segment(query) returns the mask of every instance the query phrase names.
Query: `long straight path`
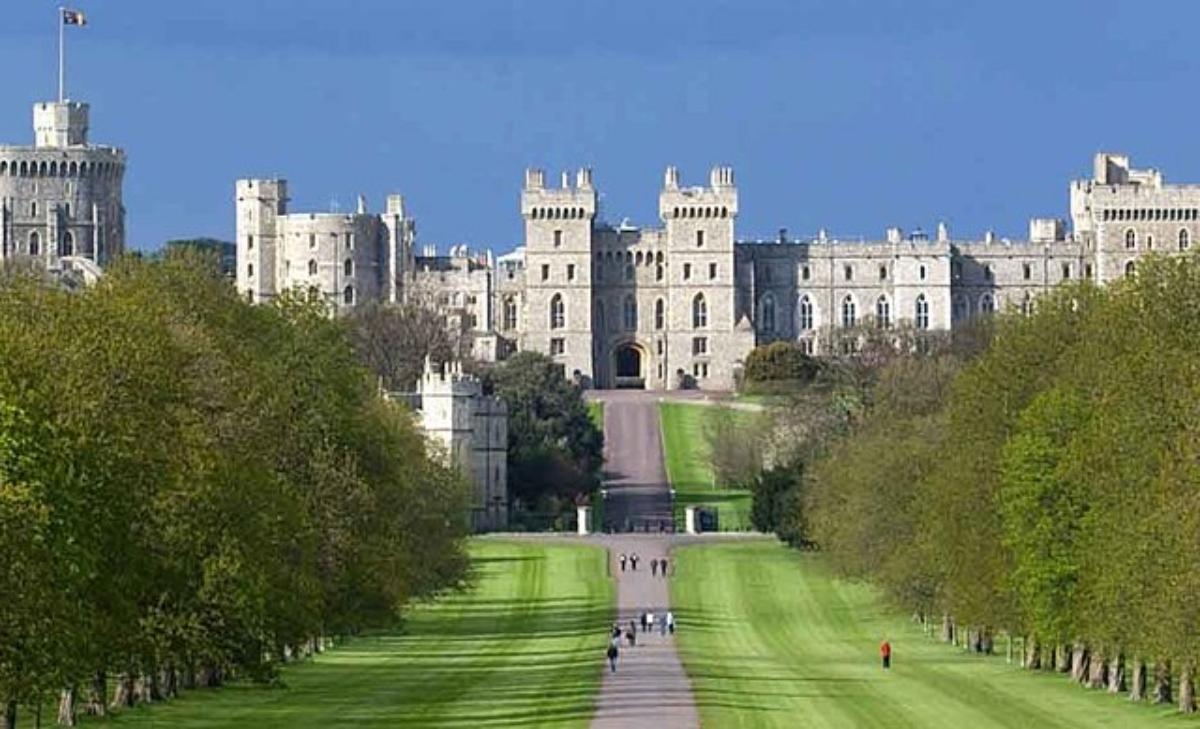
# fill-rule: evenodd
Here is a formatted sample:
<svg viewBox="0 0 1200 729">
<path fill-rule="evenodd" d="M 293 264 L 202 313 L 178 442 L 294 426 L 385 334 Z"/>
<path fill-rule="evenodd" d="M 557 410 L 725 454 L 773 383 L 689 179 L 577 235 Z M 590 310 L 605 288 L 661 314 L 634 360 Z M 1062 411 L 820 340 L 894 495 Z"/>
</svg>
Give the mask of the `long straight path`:
<svg viewBox="0 0 1200 729">
<path fill-rule="evenodd" d="M 663 452 L 657 398 L 645 393 L 608 393 L 603 396 L 605 429 L 606 485 L 605 520 L 617 529 L 642 529 L 642 533 L 603 536 L 616 584 L 618 621 L 628 631 L 631 620 L 638 622 L 642 612 L 652 612 L 659 620 L 669 609 L 668 578 L 651 574 L 651 561 L 667 557 L 673 539 L 658 530 L 672 527 L 672 505 Z M 638 623 L 637 644 L 631 647 L 623 640 L 616 672 L 605 672 L 592 729 L 698 729 L 699 719 L 688 678 L 678 657 L 673 635 L 662 635 L 657 626 L 651 633 L 643 633 Z M 639 557 L 637 569 L 620 570 L 620 554 Z"/>
</svg>

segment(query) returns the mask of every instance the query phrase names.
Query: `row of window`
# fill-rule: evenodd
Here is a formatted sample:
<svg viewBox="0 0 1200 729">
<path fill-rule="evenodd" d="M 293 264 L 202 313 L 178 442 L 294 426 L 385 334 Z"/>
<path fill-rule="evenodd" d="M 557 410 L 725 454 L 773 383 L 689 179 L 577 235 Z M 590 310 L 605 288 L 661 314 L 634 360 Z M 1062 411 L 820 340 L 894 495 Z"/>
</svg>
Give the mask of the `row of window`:
<svg viewBox="0 0 1200 729">
<path fill-rule="evenodd" d="M 1125 209 L 1109 208 L 1101 210 L 1101 220 L 1106 221 L 1195 221 L 1200 215 L 1200 209 L 1192 208 L 1153 208 Z"/>
<path fill-rule="evenodd" d="M 709 354 L 708 343 L 707 337 L 693 337 L 692 342 L 692 352 L 693 356 L 705 356 Z M 563 355 L 566 351 L 566 342 L 565 338 L 555 337 L 550 339 L 550 355 Z M 659 339 L 656 343 L 656 352 L 660 357 L 664 351 L 663 342 Z M 661 364 L 660 366 L 660 378 L 661 376 Z M 707 365 L 705 371 L 707 377 Z"/>
<path fill-rule="evenodd" d="M 1187 251 L 1190 247 L 1190 233 L 1188 229 L 1180 228 L 1177 234 L 1176 243 L 1179 251 Z M 1137 249 L 1138 245 L 1138 232 L 1134 229 L 1130 228 L 1125 231 L 1124 236 L 1124 240 L 1125 248 L 1129 250 Z M 1153 250 L 1154 246 L 1153 236 L 1148 233 L 1145 237 L 1145 247 L 1149 250 Z"/>
<path fill-rule="evenodd" d="M 568 207 L 545 207 L 545 208 L 533 208 L 530 216 L 534 219 L 582 219 L 588 216 L 584 208 Z"/>
<path fill-rule="evenodd" d="M 346 259 L 343 264 L 343 275 L 347 277 L 353 277 L 355 268 L 353 259 Z M 319 272 L 319 264 L 315 259 L 309 259 L 307 266 L 307 272 L 309 276 L 317 276 Z M 254 275 L 254 267 L 253 263 L 247 263 L 247 276 L 252 278 Z M 290 260 L 284 264 L 290 273 Z"/>
<path fill-rule="evenodd" d="M 114 178 L 120 174 L 122 166 L 114 163 L 65 162 L 49 161 L 32 162 L 0 160 L 0 176 L 41 177 L 99 178 L 103 179 Z"/>
<path fill-rule="evenodd" d="M 62 256 L 68 256 L 75 255 L 76 251 L 75 239 L 73 233 L 69 231 L 63 231 L 61 237 L 58 242 L 57 255 Z M 32 231 L 28 239 L 27 254 L 33 256 L 41 255 L 43 250 L 42 247 L 42 235 L 37 231 Z"/>
<path fill-rule="evenodd" d="M 636 276 L 636 269 L 634 265 L 624 265 L 624 281 L 634 281 Z M 718 279 L 719 267 L 717 263 L 713 262 L 708 264 L 708 280 L 714 280 Z M 686 281 L 692 280 L 693 268 L 692 263 L 684 263 L 682 267 L 682 278 Z M 551 273 L 551 264 L 542 264 L 540 271 L 541 281 L 549 281 Z M 576 281 L 576 264 L 566 264 L 566 277 L 568 281 Z M 597 280 L 602 281 L 606 280 L 606 272 L 612 269 L 607 269 L 599 263 L 596 268 L 596 274 Z M 655 281 L 662 281 L 665 277 L 665 266 L 657 265 L 655 273 Z"/>
<path fill-rule="evenodd" d="M 553 330 L 565 328 L 567 319 L 565 300 L 561 294 L 553 294 L 549 306 L 549 328 Z M 706 328 L 708 324 L 708 306 L 704 296 L 701 292 L 692 299 L 692 326 L 697 329 Z M 636 298 L 631 295 L 624 298 L 622 305 L 622 321 L 625 329 L 632 331 L 637 329 L 638 321 L 638 308 Z M 503 320 L 506 329 L 511 329 L 516 327 L 516 302 L 512 299 L 505 299 Z M 659 330 L 665 329 L 665 300 L 656 299 L 654 311 L 654 329 Z M 598 310 L 601 320 L 603 316 L 602 305 Z"/>
<path fill-rule="evenodd" d="M 698 218 L 728 218 L 728 209 L 724 206 L 685 206 L 673 208 L 671 217 L 677 219 L 687 218 L 691 219 Z"/>
<path fill-rule="evenodd" d="M 800 332 L 813 332 L 817 325 L 816 318 L 817 308 L 814 299 L 807 294 L 800 297 L 796 319 Z M 885 294 L 875 300 L 874 322 L 876 327 L 887 329 L 893 326 L 891 301 Z M 841 328 L 852 328 L 858 324 L 859 317 L 857 300 L 849 293 L 841 301 Z M 765 297 L 760 304 L 760 330 L 769 333 L 775 331 L 775 303 L 773 297 Z M 914 322 L 917 329 L 926 330 L 930 325 L 930 304 L 924 294 L 919 294 L 914 304 Z M 971 312 L 965 295 L 959 294 L 953 301 L 955 319 L 964 319 Z M 980 313 L 989 314 L 995 312 L 995 297 L 989 293 L 985 293 L 979 298 L 978 309 Z"/>
<path fill-rule="evenodd" d="M 853 281 L 855 277 L 855 267 L 851 264 L 844 264 L 842 272 L 844 281 Z M 888 266 L 881 263 L 878 267 L 878 276 L 879 280 L 883 281 L 888 279 Z M 761 275 L 764 282 L 768 283 L 772 282 L 772 269 L 764 266 L 761 270 Z M 812 274 L 810 266 L 805 265 L 801 267 L 801 280 L 806 281 L 811 279 Z M 928 272 L 926 265 L 922 264 L 918 267 L 918 278 L 923 281 L 927 279 Z"/>
</svg>

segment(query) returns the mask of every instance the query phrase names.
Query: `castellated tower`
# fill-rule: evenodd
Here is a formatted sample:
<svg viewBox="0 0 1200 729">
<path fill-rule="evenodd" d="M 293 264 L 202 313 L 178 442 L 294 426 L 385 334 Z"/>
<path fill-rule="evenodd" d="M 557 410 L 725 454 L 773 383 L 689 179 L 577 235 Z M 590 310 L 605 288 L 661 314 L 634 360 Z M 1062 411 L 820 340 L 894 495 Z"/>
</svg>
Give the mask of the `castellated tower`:
<svg viewBox="0 0 1200 729">
<path fill-rule="evenodd" d="M 738 312 L 735 291 L 735 222 L 738 212 L 738 196 L 732 168 L 719 166 L 712 168 L 708 187 L 681 187 L 678 169 L 667 168 L 659 201 L 659 213 L 665 227 L 668 267 L 667 311 L 668 315 L 667 357 L 673 384 L 677 385 L 682 381 L 693 381 L 699 386 L 729 387 L 739 359 L 755 345 L 752 323 Z"/>
<path fill-rule="evenodd" d="M 279 179 L 271 180 L 239 180 L 236 185 L 236 231 L 237 289 L 253 303 L 262 303 L 275 295 L 278 220 L 287 213 L 287 181 Z"/>
<path fill-rule="evenodd" d="M 88 144 L 89 107 L 86 103 L 68 101 L 37 103 L 33 109 L 35 146 L 0 146 L 0 260 L 25 256 L 39 259 L 52 269 L 80 260 L 101 267 L 125 250 L 125 231 L 122 189 L 126 155 L 118 148 Z"/>
<path fill-rule="evenodd" d="M 560 188 L 547 188 L 543 170 L 528 169 L 521 198 L 521 210 L 525 225 L 526 285 L 524 319 L 526 325 L 521 348 L 548 354 L 561 364 L 566 376 L 591 380 L 594 375 L 592 332 L 592 275 L 593 227 L 597 206 L 597 196 L 589 169 L 579 169 L 573 187 L 568 173 L 563 172 Z"/>
</svg>

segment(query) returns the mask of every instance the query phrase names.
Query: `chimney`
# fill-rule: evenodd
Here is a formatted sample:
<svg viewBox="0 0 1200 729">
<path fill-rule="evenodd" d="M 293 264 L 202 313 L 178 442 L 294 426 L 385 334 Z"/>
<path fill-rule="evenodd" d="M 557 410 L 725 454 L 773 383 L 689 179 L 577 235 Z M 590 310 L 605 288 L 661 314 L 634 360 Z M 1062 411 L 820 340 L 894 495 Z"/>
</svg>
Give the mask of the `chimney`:
<svg viewBox="0 0 1200 729">
<path fill-rule="evenodd" d="M 677 190 L 679 187 L 679 172 L 677 167 L 673 166 L 667 166 L 664 177 L 664 187 L 668 190 Z"/>
</svg>

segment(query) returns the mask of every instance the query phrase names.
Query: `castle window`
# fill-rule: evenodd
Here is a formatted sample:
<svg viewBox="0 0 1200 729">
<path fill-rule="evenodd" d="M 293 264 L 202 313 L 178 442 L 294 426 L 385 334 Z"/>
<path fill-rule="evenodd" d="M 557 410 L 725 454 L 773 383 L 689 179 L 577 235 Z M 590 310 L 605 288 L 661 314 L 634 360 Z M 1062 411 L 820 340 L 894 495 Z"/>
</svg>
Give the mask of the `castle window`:
<svg viewBox="0 0 1200 729">
<path fill-rule="evenodd" d="M 995 300 L 991 293 L 985 293 L 980 297 L 979 304 L 979 311 L 983 314 L 992 314 L 995 310 Z"/>
<path fill-rule="evenodd" d="M 694 328 L 706 328 L 708 323 L 708 313 L 707 304 L 704 296 L 702 293 L 695 296 L 692 303 L 692 319 Z"/>
<path fill-rule="evenodd" d="M 693 355 L 708 355 L 708 341 L 706 337 L 694 337 L 692 343 Z"/>
<path fill-rule="evenodd" d="M 852 296 L 848 294 L 842 301 L 842 328 L 853 328 L 856 324 L 857 315 L 856 304 Z"/>
<path fill-rule="evenodd" d="M 354 288 L 351 286 L 346 286 L 343 291 L 343 304 L 349 306 L 354 304 L 355 298 Z"/>
<path fill-rule="evenodd" d="M 801 278 L 804 282 L 810 280 L 811 276 L 811 271 L 809 266 L 806 265 L 801 268 Z"/>
<path fill-rule="evenodd" d="M 1184 251 L 1190 249 L 1190 235 L 1188 229 L 1181 229 L 1178 234 L 1178 247 L 1180 251 Z"/>
<path fill-rule="evenodd" d="M 1084 270 L 1084 277 L 1090 280 L 1093 276 L 1093 271 L 1091 263 L 1086 263 Z"/>
<path fill-rule="evenodd" d="M 848 265 L 844 265 L 843 273 L 844 275 L 844 280 L 849 281 L 853 280 L 853 266 L 846 264 Z"/>
<path fill-rule="evenodd" d="M 1136 231 L 1132 229 L 1126 230 L 1124 235 L 1125 247 L 1128 249 L 1135 249 L 1137 244 L 1137 238 Z"/>
<path fill-rule="evenodd" d="M 673 218 L 679 218 L 680 216 L 680 209 L 676 206 L 673 210 Z"/>
<path fill-rule="evenodd" d="M 354 276 L 354 265 L 353 260 L 348 258 L 344 262 L 344 276 L 349 277 Z"/>
<path fill-rule="evenodd" d="M 504 299 L 503 306 L 503 314 L 502 321 L 504 329 L 511 330 L 517 328 L 517 305 L 514 298 L 509 297 Z"/>
<path fill-rule="evenodd" d="M 705 240 L 705 231 L 699 229 L 696 233 L 696 243 L 697 247 L 703 247 Z"/>
<path fill-rule="evenodd" d="M 767 333 L 771 333 L 775 331 L 775 313 L 776 315 L 774 297 L 769 294 L 763 297 L 761 304 L 761 330 Z"/>
<path fill-rule="evenodd" d="M 36 218 L 38 215 L 38 205 L 36 201 L 33 201 L 30 206 L 30 216 Z"/>
<path fill-rule="evenodd" d="M 810 338 L 805 338 L 800 340 L 800 347 L 802 354 L 809 356 L 813 356 L 815 352 L 814 341 Z"/>
<path fill-rule="evenodd" d="M 254 235 L 247 235 L 247 250 L 253 250 L 254 244 Z"/>
<path fill-rule="evenodd" d="M 887 265 L 880 265 L 878 273 L 879 273 L 879 278 L 881 281 L 887 279 Z"/>
<path fill-rule="evenodd" d="M 318 263 L 314 260 L 309 260 L 308 265 L 308 276 L 316 276 L 318 273 Z"/>
<path fill-rule="evenodd" d="M 635 263 L 639 266 L 643 264 L 644 260 L 644 255 L 642 251 L 637 251 L 635 258 Z"/>
<path fill-rule="evenodd" d="M 927 269 L 925 265 L 919 265 L 919 279 L 923 281 L 926 280 L 927 274 Z"/>
<path fill-rule="evenodd" d="M 1071 278 L 1071 267 L 1070 263 L 1065 262 L 1061 264 L 1062 278 L 1063 280 L 1067 280 Z"/>
<path fill-rule="evenodd" d="M 567 269 L 567 279 L 572 282 L 575 278 L 575 264 L 568 264 Z"/>
<path fill-rule="evenodd" d="M 1032 280 L 1032 266 L 1028 263 L 1023 263 L 1023 276 L 1024 280 Z"/>
<path fill-rule="evenodd" d="M 994 270 L 991 264 L 987 264 L 984 268 L 984 273 L 986 281 L 994 281 Z"/>
<path fill-rule="evenodd" d="M 916 321 L 917 330 L 927 330 L 929 327 L 929 305 L 924 293 L 917 296 L 915 307 Z"/>
<path fill-rule="evenodd" d="M 549 278 L 550 272 L 550 266 L 547 264 L 542 264 L 541 269 L 541 280 L 546 282 Z"/>
<path fill-rule="evenodd" d="M 665 273 L 663 265 L 659 264 L 656 268 L 656 272 L 655 277 L 656 281 L 662 281 Z"/>
<path fill-rule="evenodd" d="M 353 250 L 355 245 L 355 238 L 353 232 L 347 232 L 344 236 L 344 244 L 347 250 Z"/>
<path fill-rule="evenodd" d="M 1146 235 L 1146 246 L 1147 250 L 1153 250 L 1154 246 L 1153 235 Z"/>
<path fill-rule="evenodd" d="M 1033 313 L 1034 309 L 1032 299 L 1030 293 L 1026 292 L 1023 297 L 1020 309 L 1022 315 L 1028 317 Z"/>
<path fill-rule="evenodd" d="M 726 207 L 722 207 L 720 213 L 720 217 L 722 218 L 726 218 L 727 216 L 727 209 Z"/>
<path fill-rule="evenodd" d="M 550 341 L 550 353 L 552 356 L 556 356 L 565 354 L 565 338 L 552 338 Z"/>
<path fill-rule="evenodd" d="M 68 231 L 63 234 L 60 244 L 59 251 L 59 256 L 69 256 L 74 254 L 74 239 L 72 234 Z"/>
<path fill-rule="evenodd" d="M 555 230 L 553 233 L 553 244 L 556 249 L 562 245 L 563 235 L 563 230 Z"/>
<path fill-rule="evenodd" d="M 315 249 L 317 244 L 316 239 L 316 235 L 309 233 L 309 245 L 310 249 Z"/>
<path fill-rule="evenodd" d="M 664 341 L 660 338 L 656 340 L 656 353 L 661 356 L 664 352 Z M 661 373 L 662 364 L 659 365 L 660 371 L 660 377 Z"/>
<path fill-rule="evenodd" d="M 684 263 L 683 268 L 683 280 L 690 280 L 691 276 L 691 263 Z"/>
<path fill-rule="evenodd" d="M 1124 272 L 1126 277 L 1133 277 L 1136 273 L 1136 265 L 1134 261 L 1128 261 L 1124 267 Z"/>
<path fill-rule="evenodd" d="M 623 302 L 623 321 L 625 330 L 630 331 L 636 331 L 638 316 L 636 298 L 632 295 L 627 295 Z"/>
<path fill-rule="evenodd" d="M 550 301 L 550 329 L 561 329 L 565 327 L 565 304 L 561 294 L 555 294 Z"/>
<path fill-rule="evenodd" d="M 709 263 L 709 280 L 716 280 L 718 273 L 718 267 L 717 263 Z"/>
<path fill-rule="evenodd" d="M 891 329 L 890 303 L 888 299 L 885 295 L 881 295 L 876 302 L 876 310 L 875 315 L 877 328 L 884 329 Z"/>
<path fill-rule="evenodd" d="M 30 232 L 29 243 L 29 254 L 35 256 L 40 254 L 40 237 L 37 231 Z"/>
<path fill-rule="evenodd" d="M 254 268 L 253 263 L 247 263 L 247 276 L 251 278 L 254 276 Z"/>
<path fill-rule="evenodd" d="M 798 328 L 802 331 L 812 331 L 814 327 L 814 309 L 812 301 L 808 295 L 803 295 L 800 300 L 798 310 Z"/>
<path fill-rule="evenodd" d="M 654 326 L 655 330 L 662 330 L 665 326 L 665 304 L 664 299 L 656 299 L 654 311 Z"/>
<path fill-rule="evenodd" d="M 67 219 L 71 217 L 71 204 L 68 202 L 64 204 L 64 215 Z"/>
</svg>

